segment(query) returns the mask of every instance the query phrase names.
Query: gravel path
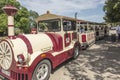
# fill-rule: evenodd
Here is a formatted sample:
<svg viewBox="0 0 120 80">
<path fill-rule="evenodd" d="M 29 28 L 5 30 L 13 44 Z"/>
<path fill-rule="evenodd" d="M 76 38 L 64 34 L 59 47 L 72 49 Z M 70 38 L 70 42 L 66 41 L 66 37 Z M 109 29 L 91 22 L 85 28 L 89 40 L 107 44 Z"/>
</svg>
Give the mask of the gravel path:
<svg viewBox="0 0 120 80">
<path fill-rule="evenodd" d="M 87 50 L 82 53 L 76 60 L 72 61 L 65 65 L 65 69 L 66 67 L 67 69 L 70 73 L 71 80 L 120 80 L 120 43 L 114 42 L 115 43 L 111 42 L 102 40 L 103 41 L 100 41 L 95 44 Z"/>
<path fill-rule="evenodd" d="M 49 80 L 120 80 L 120 43 L 116 42 L 113 43 L 113 42 L 101 40 L 101 41 L 96 42 L 96 44 L 95 44 L 88 49 L 83 51 L 82 52 L 82 53 L 78 58 L 74 60 L 70 60 L 64 64 L 62 64 L 62 66 L 55 71 L 54 74 L 52 74 Z"/>
</svg>

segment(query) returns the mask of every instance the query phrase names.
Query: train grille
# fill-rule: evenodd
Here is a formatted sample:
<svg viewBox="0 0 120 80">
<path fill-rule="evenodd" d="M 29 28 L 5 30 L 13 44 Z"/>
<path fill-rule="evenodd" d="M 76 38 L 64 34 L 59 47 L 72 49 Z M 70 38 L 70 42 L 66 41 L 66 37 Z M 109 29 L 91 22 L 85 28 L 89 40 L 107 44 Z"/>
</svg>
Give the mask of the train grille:
<svg viewBox="0 0 120 80">
<path fill-rule="evenodd" d="M 15 80 L 28 80 L 28 75 L 26 74 L 21 73 L 17 73 L 13 71 L 11 71 L 11 78 L 13 78 Z"/>
</svg>

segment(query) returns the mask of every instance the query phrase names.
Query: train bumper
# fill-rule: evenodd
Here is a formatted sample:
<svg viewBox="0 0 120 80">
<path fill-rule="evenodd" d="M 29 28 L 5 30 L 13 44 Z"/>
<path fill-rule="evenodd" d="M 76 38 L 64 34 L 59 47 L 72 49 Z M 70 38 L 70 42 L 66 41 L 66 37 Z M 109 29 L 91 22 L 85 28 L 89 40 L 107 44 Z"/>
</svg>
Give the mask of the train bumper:
<svg viewBox="0 0 120 80">
<path fill-rule="evenodd" d="M 30 79 L 32 74 L 27 70 L 23 69 L 17 69 L 17 68 L 13 70 L 14 69 L 7 71 L 5 70 L 0 68 L 0 80 L 32 80 Z M 28 76 L 29 76 L 29 77 L 28 78 Z"/>
</svg>

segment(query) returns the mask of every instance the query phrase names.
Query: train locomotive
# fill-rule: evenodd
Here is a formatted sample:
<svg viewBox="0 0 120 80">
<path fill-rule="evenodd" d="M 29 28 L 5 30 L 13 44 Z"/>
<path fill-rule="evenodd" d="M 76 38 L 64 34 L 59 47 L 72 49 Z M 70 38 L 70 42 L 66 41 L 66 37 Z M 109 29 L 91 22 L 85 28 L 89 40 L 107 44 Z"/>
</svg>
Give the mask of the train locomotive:
<svg viewBox="0 0 120 80">
<path fill-rule="evenodd" d="M 51 14 L 48 10 L 47 13 L 42 15 L 37 18 L 38 27 L 37 28 L 37 33 L 35 34 L 24 34 L 16 36 L 14 36 L 14 16 L 17 11 L 17 10 L 14 6 L 8 5 L 10 6 L 5 6 L 3 9 L 8 16 L 8 38 L 0 41 L 0 78 L 3 80 L 48 80 L 51 72 L 53 69 L 57 67 L 57 66 L 70 58 L 77 58 L 80 53 L 81 46 L 77 37 L 78 37 L 76 26 L 76 19 L 68 17 Z"/>
</svg>

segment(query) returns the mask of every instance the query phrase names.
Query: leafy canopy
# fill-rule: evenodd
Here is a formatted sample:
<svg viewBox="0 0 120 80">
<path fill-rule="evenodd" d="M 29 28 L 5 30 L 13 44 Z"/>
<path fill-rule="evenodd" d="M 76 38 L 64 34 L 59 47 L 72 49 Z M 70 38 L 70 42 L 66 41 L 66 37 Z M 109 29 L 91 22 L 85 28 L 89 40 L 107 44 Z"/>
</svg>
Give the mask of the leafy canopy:
<svg viewBox="0 0 120 80">
<path fill-rule="evenodd" d="M 107 21 L 105 22 L 114 23 L 120 22 L 120 0 L 106 0 L 105 4 L 103 10 L 104 8 L 105 15 L 104 19 Z"/>
<path fill-rule="evenodd" d="M 14 17 L 15 17 L 15 28 L 17 28 L 24 32 L 25 33 L 29 33 L 30 31 L 30 24 L 33 23 L 35 24 L 35 18 L 37 18 L 39 16 L 37 12 L 29 10 L 31 11 L 28 11 L 28 9 L 22 6 L 21 5 L 18 1 L 14 0 L 0 0 L 0 9 L 1 7 L 0 12 L 0 32 L 2 32 L 6 31 L 7 27 L 7 15 L 3 12 L 2 8 L 6 5 L 9 4 L 14 6 L 18 8 L 18 12 L 17 13 Z"/>
</svg>

